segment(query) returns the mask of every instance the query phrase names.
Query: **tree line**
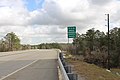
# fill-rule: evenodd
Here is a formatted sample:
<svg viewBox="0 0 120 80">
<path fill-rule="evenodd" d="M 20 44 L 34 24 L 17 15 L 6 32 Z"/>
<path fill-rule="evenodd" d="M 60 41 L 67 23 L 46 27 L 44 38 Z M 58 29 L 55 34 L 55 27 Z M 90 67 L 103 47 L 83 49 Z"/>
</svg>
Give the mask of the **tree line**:
<svg viewBox="0 0 120 80">
<path fill-rule="evenodd" d="M 20 43 L 21 40 L 20 39 L 14 32 L 9 32 L 11 33 L 7 33 L 0 41 L 0 52 L 13 51 L 20 50 L 33 49 L 53 49 L 51 48 L 61 49 L 61 47 L 59 43 L 42 43 L 37 45 L 23 44 Z"/>
<path fill-rule="evenodd" d="M 37 45 L 37 48 L 40 49 L 54 49 L 52 48 L 57 49 L 61 49 L 61 45 L 58 43 L 44 43 Z"/>
<path fill-rule="evenodd" d="M 19 50 L 21 46 L 20 44 L 20 40 L 16 34 L 12 32 L 10 33 L 6 33 L 8 34 L 4 36 L 6 37 L 3 37 L 0 41 L 0 51 L 3 52 L 8 51 Z"/>
<path fill-rule="evenodd" d="M 105 33 L 98 30 L 96 30 L 93 28 L 88 30 L 87 31 L 85 34 L 81 34 L 77 33 L 76 35 L 77 35 L 75 39 L 73 39 L 73 43 L 72 43 L 73 45 L 69 47 L 69 52 L 72 54 L 83 55 L 84 57 L 84 61 L 88 62 L 89 63 L 93 63 L 99 66 L 106 67 L 107 67 L 108 55 L 108 33 Z M 109 34 L 110 34 L 109 42 L 110 46 L 110 66 L 113 67 L 120 67 L 120 28 L 114 27 L 116 28 L 111 29 Z M 75 51 L 76 49 L 76 53 Z"/>
</svg>

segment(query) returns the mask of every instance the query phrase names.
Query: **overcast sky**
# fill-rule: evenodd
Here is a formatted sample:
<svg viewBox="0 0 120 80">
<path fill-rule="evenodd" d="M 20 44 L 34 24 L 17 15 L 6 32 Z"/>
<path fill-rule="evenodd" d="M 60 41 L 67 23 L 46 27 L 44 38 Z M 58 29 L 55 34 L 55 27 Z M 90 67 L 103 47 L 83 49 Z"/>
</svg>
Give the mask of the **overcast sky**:
<svg viewBox="0 0 120 80">
<path fill-rule="evenodd" d="M 2 38 L 4 36 L 9 32 L 14 32 L 20 37 L 21 41 L 21 43 L 26 44 L 35 44 L 47 42 L 67 42 L 67 26 L 70 26 L 75 25 L 77 28 L 77 32 L 81 33 L 85 33 L 88 29 L 94 28 L 106 32 L 107 30 L 105 19 L 106 18 L 105 14 L 109 13 L 110 15 L 110 28 L 116 27 L 120 27 L 120 0 L 0 0 L 0 38 Z"/>
</svg>

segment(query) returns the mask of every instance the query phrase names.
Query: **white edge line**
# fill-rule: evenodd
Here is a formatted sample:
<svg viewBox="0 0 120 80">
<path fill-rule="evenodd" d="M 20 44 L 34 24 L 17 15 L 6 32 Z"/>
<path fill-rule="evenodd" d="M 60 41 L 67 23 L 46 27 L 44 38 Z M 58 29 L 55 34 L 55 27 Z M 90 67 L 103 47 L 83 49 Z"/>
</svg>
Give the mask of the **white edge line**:
<svg viewBox="0 0 120 80">
<path fill-rule="evenodd" d="M 0 80 L 2 80 L 14 74 L 23 69 L 24 69 L 29 66 L 33 64 L 39 60 L 36 60 L 27 65 L 19 69 L 18 69 L 11 73 L 6 76 L 2 77 Z"/>
</svg>

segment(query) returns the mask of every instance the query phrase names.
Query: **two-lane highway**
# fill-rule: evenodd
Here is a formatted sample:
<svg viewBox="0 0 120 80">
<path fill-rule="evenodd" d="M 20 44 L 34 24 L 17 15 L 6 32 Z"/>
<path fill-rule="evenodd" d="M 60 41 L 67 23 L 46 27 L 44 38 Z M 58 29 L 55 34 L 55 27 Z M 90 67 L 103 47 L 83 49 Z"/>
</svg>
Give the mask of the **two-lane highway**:
<svg viewBox="0 0 120 80">
<path fill-rule="evenodd" d="M 53 49 L 49 49 L 49 50 L 44 49 L 42 50 L 35 50 L 21 51 L 5 53 L 0 53 L 0 79 L 3 80 L 58 80 L 58 74 L 57 70 L 58 72 L 57 65 L 57 57 L 58 51 Z"/>
</svg>

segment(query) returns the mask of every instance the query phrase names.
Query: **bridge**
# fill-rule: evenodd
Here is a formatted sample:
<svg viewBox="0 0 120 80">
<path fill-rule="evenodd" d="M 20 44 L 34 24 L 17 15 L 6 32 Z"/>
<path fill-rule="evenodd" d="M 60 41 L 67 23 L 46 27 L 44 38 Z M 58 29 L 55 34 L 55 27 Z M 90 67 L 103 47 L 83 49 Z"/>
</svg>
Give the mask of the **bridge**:
<svg viewBox="0 0 120 80">
<path fill-rule="evenodd" d="M 5 52 L 0 52 L 0 80 L 73 80 L 71 79 L 70 79 L 66 72 L 64 68 L 63 62 L 62 61 L 64 60 L 61 60 L 62 58 L 63 57 L 59 58 L 59 55 L 60 51 L 55 49 L 43 49 L 39 50 L 37 49 L 35 50 L 29 50 L 21 51 Z"/>
</svg>

